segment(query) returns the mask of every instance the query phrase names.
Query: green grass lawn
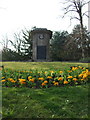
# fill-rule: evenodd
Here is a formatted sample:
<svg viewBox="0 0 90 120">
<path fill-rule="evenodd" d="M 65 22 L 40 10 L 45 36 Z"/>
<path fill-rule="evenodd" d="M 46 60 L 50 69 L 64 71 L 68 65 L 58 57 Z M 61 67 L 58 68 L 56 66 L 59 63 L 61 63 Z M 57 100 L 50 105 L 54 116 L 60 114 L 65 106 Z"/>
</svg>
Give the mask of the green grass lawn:
<svg viewBox="0 0 90 120">
<path fill-rule="evenodd" d="M 50 69 L 48 70 L 53 69 L 55 69 L 53 70 L 59 69 L 63 70 L 70 67 L 71 66 L 75 66 L 79 65 L 82 66 L 87 67 L 90 65 L 87 63 L 82 63 L 74 62 L 76 63 L 71 62 L 73 63 L 69 62 L 2 62 L 2 66 L 3 64 L 5 68 L 11 68 L 9 69 L 19 70 L 17 69 L 22 70 L 36 69 L 41 70 L 42 69 L 46 70 Z"/>
<path fill-rule="evenodd" d="M 81 85 L 83 86 L 78 86 L 54 87 L 43 89 L 39 89 L 21 88 L 3 88 L 3 92 L 2 93 L 3 101 L 2 106 L 3 104 L 3 117 L 12 118 L 87 118 L 88 116 L 88 85 Z"/>
<path fill-rule="evenodd" d="M 55 87 L 54 87 L 38 89 L 22 87 L 23 88 L 14 88 L 16 87 L 9 88 L 3 87 L 2 90 L 2 110 L 3 118 L 33 118 L 31 119 L 38 118 L 88 118 L 88 91 L 89 85 L 87 84 L 83 85 L 73 86 Z M 68 68 L 71 66 L 75 66 L 79 65 L 84 67 L 88 67 L 88 64 L 86 63 L 78 63 L 60 62 L 2 62 L 5 68 L 9 68 L 15 70 L 29 70 L 31 69 L 36 70 L 34 69 L 43 70 L 56 70 L 58 69 L 63 70 Z"/>
</svg>

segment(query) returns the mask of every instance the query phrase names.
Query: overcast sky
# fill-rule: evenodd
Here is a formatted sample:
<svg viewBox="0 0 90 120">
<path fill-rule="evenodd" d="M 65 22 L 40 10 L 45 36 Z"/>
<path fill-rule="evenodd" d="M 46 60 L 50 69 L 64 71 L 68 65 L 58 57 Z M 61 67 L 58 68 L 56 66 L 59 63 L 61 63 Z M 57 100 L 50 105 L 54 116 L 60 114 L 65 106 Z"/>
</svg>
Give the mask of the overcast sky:
<svg viewBox="0 0 90 120">
<path fill-rule="evenodd" d="M 63 0 L 0 0 L 0 41 L 7 33 L 7 36 L 11 37 L 13 34 L 25 28 L 30 29 L 34 26 L 41 28 L 46 28 L 53 31 L 58 31 L 67 30 L 68 32 L 72 32 L 71 31 L 74 26 L 75 25 L 79 23 L 77 20 L 74 20 L 71 26 L 69 28 L 69 18 L 67 17 L 64 19 L 61 18 L 61 14 L 62 16 L 63 14 L 62 8 L 65 7 L 59 2 L 62 1 L 63 3 Z M 84 23 L 87 27 L 88 22 L 87 21 L 89 20 L 85 19 L 84 22 Z M 85 10 L 87 11 L 88 8 L 86 6 Z"/>
</svg>

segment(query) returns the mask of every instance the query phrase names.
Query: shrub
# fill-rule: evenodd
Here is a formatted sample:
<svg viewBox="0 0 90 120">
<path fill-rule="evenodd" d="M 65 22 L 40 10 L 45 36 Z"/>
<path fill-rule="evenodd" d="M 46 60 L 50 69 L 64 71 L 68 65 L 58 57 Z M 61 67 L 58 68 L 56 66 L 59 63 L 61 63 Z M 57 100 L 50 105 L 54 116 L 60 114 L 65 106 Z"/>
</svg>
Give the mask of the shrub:
<svg viewBox="0 0 90 120">
<path fill-rule="evenodd" d="M 90 63 L 90 57 L 85 57 L 87 58 L 83 58 L 78 61 L 82 62 L 85 62 Z"/>
</svg>

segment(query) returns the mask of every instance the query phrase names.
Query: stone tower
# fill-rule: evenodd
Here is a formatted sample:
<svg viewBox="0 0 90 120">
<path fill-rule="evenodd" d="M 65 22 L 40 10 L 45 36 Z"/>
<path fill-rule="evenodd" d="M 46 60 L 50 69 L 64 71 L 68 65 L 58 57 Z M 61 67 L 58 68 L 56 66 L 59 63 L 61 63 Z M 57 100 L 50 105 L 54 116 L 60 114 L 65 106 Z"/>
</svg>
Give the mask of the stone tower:
<svg viewBox="0 0 90 120">
<path fill-rule="evenodd" d="M 31 37 L 33 42 L 32 46 L 33 44 L 32 48 L 33 46 L 33 52 L 32 57 L 33 61 L 49 61 L 50 57 L 49 59 L 49 40 L 51 39 L 52 35 L 52 31 L 48 30 L 45 28 L 35 28 L 35 29 L 31 31 Z"/>
</svg>

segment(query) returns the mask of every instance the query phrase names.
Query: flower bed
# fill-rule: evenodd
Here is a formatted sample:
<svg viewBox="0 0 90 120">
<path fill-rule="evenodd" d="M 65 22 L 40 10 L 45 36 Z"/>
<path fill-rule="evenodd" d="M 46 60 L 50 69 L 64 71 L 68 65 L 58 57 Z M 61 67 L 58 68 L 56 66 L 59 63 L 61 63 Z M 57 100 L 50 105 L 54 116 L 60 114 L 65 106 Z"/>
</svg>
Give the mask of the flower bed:
<svg viewBox="0 0 90 120">
<path fill-rule="evenodd" d="M 3 69 L 2 72 L 2 76 L 1 83 L 2 81 L 2 86 L 7 87 L 22 87 L 39 88 L 46 88 L 54 86 L 56 86 L 61 87 L 59 86 L 74 85 L 84 84 L 88 82 L 89 82 L 90 75 L 90 71 L 86 68 L 79 66 L 73 66 L 68 69 L 63 71 L 59 70 L 54 71 L 50 70 L 52 71 L 42 71 L 44 70 L 40 71 L 35 70 L 25 71 L 15 71 L 8 69 Z"/>
</svg>

